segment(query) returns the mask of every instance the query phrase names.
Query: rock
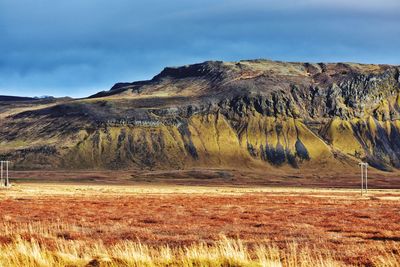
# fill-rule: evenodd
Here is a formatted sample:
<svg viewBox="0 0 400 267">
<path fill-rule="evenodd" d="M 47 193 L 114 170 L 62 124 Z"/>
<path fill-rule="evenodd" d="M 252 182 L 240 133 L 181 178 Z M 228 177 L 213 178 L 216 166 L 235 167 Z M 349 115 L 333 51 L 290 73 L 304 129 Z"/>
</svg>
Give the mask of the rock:
<svg viewBox="0 0 400 267">
<path fill-rule="evenodd" d="M 375 168 L 387 169 L 400 167 L 400 147 L 397 140 L 400 125 L 394 120 L 400 118 L 399 97 L 400 84 L 399 67 L 386 65 L 368 65 L 351 63 L 323 64 L 274 62 L 267 60 L 249 60 L 237 62 L 208 61 L 203 63 L 165 69 L 151 80 L 128 83 L 117 83 L 109 90 L 93 95 L 90 99 L 70 100 L 58 103 L 56 99 L 48 106 L 17 109 L 15 105 L 23 105 L 12 102 L 0 107 L 0 116 L 5 117 L 0 123 L 0 137 L 2 141 L 0 155 L 11 157 L 21 166 L 34 166 L 43 165 L 58 168 L 181 168 L 197 166 L 238 168 L 251 165 L 277 167 L 287 165 L 297 168 L 326 161 L 333 166 L 344 163 L 338 160 L 334 151 L 343 151 L 341 155 L 351 161 L 366 157 Z"/>
</svg>

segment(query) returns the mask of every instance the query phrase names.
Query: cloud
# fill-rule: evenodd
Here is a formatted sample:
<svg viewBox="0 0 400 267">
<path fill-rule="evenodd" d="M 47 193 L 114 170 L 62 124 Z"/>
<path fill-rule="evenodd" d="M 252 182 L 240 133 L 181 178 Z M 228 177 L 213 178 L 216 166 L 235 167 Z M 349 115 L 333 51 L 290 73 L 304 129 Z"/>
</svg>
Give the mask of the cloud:
<svg viewBox="0 0 400 267">
<path fill-rule="evenodd" d="M 62 95 L 85 96 L 110 87 L 116 82 L 150 78 L 167 65 L 181 65 L 210 59 L 235 60 L 250 58 L 268 58 L 293 61 L 352 61 L 400 64 L 398 49 L 400 42 L 400 2 L 396 0 L 376 1 L 368 0 L 361 2 L 352 0 L 344 1 L 313 0 L 297 1 L 292 0 L 274 1 L 248 0 L 194 1 L 181 0 L 159 1 L 154 0 L 140 1 L 73 0 L 67 1 L 35 0 L 0 0 L 0 54 L 0 94 L 49 95 Z"/>
</svg>

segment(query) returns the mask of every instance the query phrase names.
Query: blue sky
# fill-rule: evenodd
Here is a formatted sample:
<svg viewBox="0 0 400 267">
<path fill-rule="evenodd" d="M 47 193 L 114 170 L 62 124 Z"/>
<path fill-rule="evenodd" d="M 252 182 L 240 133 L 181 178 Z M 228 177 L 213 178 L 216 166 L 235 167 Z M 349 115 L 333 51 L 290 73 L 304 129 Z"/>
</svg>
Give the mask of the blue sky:
<svg viewBox="0 0 400 267">
<path fill-rule="evenodd" d="M 122 0 L 0 0 L 0 94 L 34 96 L 45 95 L 83 97 L 102 90 L 107 90 L 116 82 L 150 79 L 166 66 L 177 66 L 209 60 L 236 61 L 242 59 L 264 58 L 289 61 L 326 62 L 350 61 L 354 62 L 400 64 L 400 0 L 394 0 L 333 0 L 282 0 L 278 1 L 262 0 L 203 0 L 199 1 L 181 0 L 148 0 L 144 1 Z"/>
</svg>

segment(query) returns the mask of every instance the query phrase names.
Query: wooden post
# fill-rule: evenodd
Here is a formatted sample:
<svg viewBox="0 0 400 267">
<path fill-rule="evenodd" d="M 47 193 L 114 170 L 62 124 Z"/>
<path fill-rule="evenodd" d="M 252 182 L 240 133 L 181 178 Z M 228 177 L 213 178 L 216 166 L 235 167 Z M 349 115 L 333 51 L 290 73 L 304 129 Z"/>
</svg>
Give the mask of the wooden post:
<svg viewBox="0 0 400 267">
<path fill-rule="evenodd" d="M 9 161 L 6 161 L 6 173 L 5 186 L 8 187 L 9 185 Z"/>
<path fill-rule="evenodd" d="M 365 163 L 365 185 L 366 193 L 368 193 L 368 163 Z"/>
<path fill-rule="evenodd" d="M 3 176 L 3 161 L 0 162 L 1 164 L 0 168 L 1 170 L 1 175 L 0 182 L 0 186 L 3 186 L 4 185 Z"/>
<path fill-rule="evenodd" d="M 363 194 L 363 185 L 364 181 L 363 176 L 364 171 L 363 168 L 363 163 L 360 163 L 361 177 L 361 197 Z"/>
<path fill-rule="evenodd" d="M 361 195 L 363 195 L 364 191 L 367 195 L 368 191 L 368 163 L 361 162 L 360 164 L 359 162 L 361 173 Z M 365 182 L 365 186 L 364 188 L 364 184 Z M 365 176 L 364 174 L 365 171 Z"/>
<path fill-rule="evenodd" d="M 9 177 L 9 161 L 0 161 L 0 186 L 3 187 L 8 187 L 10 186 Z"/>
</svg>

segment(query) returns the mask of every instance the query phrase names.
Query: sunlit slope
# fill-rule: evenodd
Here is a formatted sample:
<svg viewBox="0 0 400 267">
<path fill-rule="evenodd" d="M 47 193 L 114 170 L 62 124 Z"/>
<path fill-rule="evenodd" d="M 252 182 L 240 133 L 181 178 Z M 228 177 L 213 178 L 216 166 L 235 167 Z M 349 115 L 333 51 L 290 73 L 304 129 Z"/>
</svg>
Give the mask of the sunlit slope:
<svg viewBox="0 0 400 267">
<path fill-rule="evenodd" d="M 391 166 L 396 168 L 400 168 L 399 154 L 400 148 L 400 120 L 388 121 L 379 121 L 372 117 L 369 118 L 364 120 L 343 121 L 338 119 L 332 120 L 332 121 L 327 128 L 324 137 L 333 145 L 331 146 L 346 154 L 361 159 L 365 159 L 373 166 L 377 168 L 389 170 Z"/>
<path fill-rule="evenodd" d="M 210 114 L 202 116 L 198 115 L 191 117 L 186 126 L 161 126 L 157 127 L 145 126 L 138 127 L 122 126 L 114 126 L 97 130 L 86 137 L 83 141 L 76 145 L 66 157 L 65 164 L 81 168 L 94 167 L 98 168 L 107 167 L 113 168 L 126 167 L 175 168 L 196 167 L 227 167 L 231 168 L 240 167 L 249 168 L 256 167 L 281 166 L 288 165 L 292 167 L 298 167 L 304 163 L 318 163 L 335 161 L 328 145 L 304 125 L 301 121 L 293 119 L 277 119 L 272 117 L 256 116 L 249 118 L 246 129 L 239 133 L 231 126 L 227 118 L 220 114 Z"/>
<path fill-rule="evenodd" d="M 211 62 L 166 69 L 149 81 L 116 84 L 110 91 L 101 92 L 87 99 L 71 100 L 46 106 L 25 107 L 20 109 L 3 106 L 0 110 L 0 157 L 13 160 L 17 168 L 121 169 L 125 168 L 180 169 L 197 167 L 218 168 L 259 168 L 269 170 L 276 168 L 315 168 L 334 169 L 356 165 L 360 160 L 369 162 L 374 167 L 385 170 L 400 168 L 400 89 L 399 70 L 398 66 L 346 63 L 328 64 L 290 63 L 261 60 L 235 62 Z"/>
</svg>

